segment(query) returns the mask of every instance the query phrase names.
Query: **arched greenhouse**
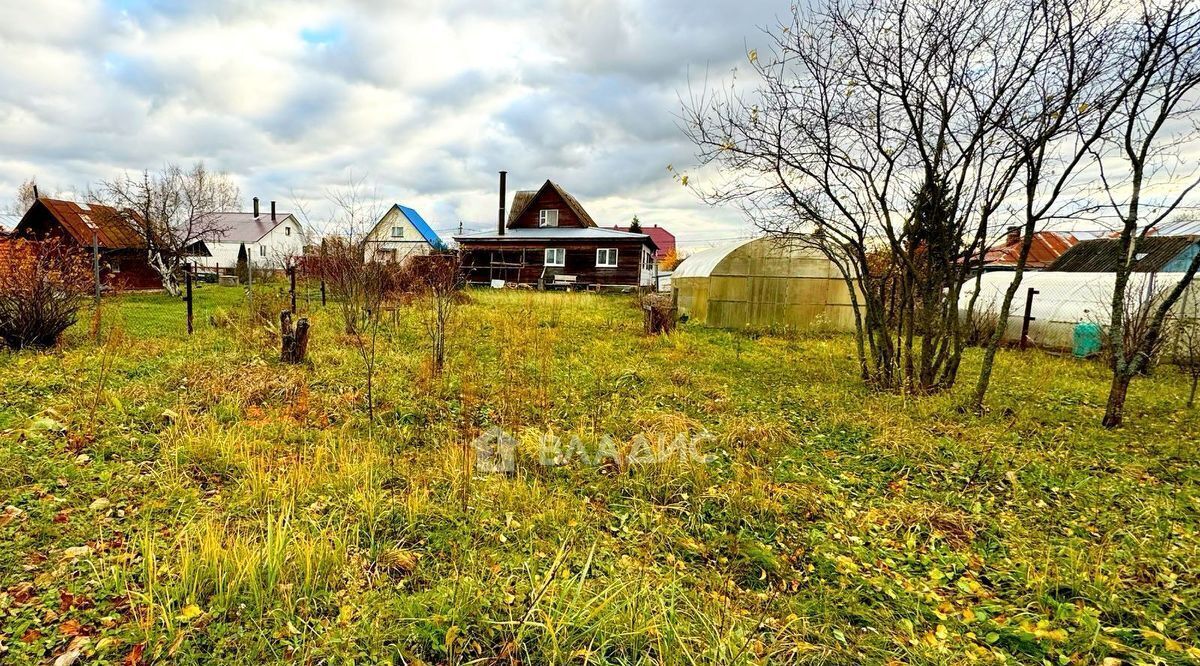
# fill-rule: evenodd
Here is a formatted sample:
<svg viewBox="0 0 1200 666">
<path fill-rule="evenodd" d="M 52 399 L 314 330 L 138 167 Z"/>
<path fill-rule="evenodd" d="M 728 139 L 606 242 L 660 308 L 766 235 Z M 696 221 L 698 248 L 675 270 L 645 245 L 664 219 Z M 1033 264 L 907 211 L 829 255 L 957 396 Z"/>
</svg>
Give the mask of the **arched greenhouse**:
<svg viewBox="0 0 1200 666">
<path fill-rule="evenodd" d="M 719 328 L 788 328 L 845 331 L 854 331 L 853 311 L 848 289 L 836 266 L 817 250 L 797 244 L 766 237 L 742 241 L 690 255 L 672 273 L 671 284 L 680 315 Z"/>
</svg>

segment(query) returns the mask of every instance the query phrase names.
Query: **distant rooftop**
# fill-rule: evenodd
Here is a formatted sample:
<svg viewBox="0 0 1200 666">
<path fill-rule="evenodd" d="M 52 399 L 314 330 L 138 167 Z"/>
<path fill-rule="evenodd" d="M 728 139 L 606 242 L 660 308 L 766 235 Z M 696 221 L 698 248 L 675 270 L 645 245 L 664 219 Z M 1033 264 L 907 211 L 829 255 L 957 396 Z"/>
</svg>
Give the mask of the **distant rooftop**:
<svg viewBox="0 0 1200 666">
<path fill-rule="evenodd" d="M 222 230 L 220 237 L 214 240 L 221 242 L 253 243 L 260 240 L 276 227 L 290 217 L 291 213 L 277 212 L 273 223 L 270 213 L 265 211 L 256 218 L 252 212 L 224 212 L 215 214 L 213 225 Z"/>
</svg>

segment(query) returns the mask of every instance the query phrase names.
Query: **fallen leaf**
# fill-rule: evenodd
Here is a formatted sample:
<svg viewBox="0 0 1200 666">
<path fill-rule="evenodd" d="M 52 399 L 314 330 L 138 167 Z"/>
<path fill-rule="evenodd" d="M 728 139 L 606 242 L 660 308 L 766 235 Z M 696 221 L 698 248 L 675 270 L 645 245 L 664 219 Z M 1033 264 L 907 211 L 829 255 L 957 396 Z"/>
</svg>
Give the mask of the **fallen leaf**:
<svg viewBox="0 0 1200 666">
<path fill-rule="evenodd" d="M 97 498 L 88 506 L 91 511 L 99 512 L 108 509 L 112 502 L 105 498 Z"/>
<path fill-rule="evenodd" d="M 203 614 L 203 612 L 198 605 L 193 603 L 186 606 L 182 609 L 177 617 L 178 620 L 186 622 L 190 621 Z"/>
<path fill-rule="evenodd" d="M 69 559 L 76 559 L 86 557 L 92 553 L 92 548 L 86 544 L 82 546 L 70 547 L 64 549 L 62 555 L 64 560 Z"/>
<path fill-rule="evenodd" d="M 79 636 L 85 633 L 85 631 L 81 624 L 76 619 L 69 619 L 61 624 L 59 627 L 59 632 L 66 636 Z"/>
<path fill-rule="evenodd" d="M 144 654 L 146 646 L 143 642 L 135 645 L 122 661 L 122 666 L 141 666 L 144 662 L 143 654 Z"/>
<path fill-rule="evenodd" d="M 12 598 L 15 604 L 23 604 L 33 596 L 34 586 L 30 583 L 26 582 L 8 588 L 6 591 Z"/>
<path fill-rule="evenodd" d="M 53 666 L 70 666 L 78 660 L 82 653 L 78 650 L 70 650 L 58 656 L 53 663 Z"/>
<path fill-rule="evenodd" d="M 28 644 L 31 643 L 36 642 L 42 635 L 40 631 L 30 628 L 20 638 L 21 642 Z"/>
</svg>

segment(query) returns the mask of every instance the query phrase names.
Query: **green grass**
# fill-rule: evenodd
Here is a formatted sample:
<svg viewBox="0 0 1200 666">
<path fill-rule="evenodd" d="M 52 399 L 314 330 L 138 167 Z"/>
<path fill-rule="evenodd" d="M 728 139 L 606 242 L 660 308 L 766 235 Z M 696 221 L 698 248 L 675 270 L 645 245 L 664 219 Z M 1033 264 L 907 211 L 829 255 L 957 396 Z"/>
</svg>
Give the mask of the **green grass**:
<svg viewBox="0 0 1200 666">
<path fill-rule="evenodd" d="M 336 308 L 301 299 L 315 326 L 308 367 L 281 367 L 273 327 L 251 323 L 242 290 L 205 286 L 196 295 L 196 335 L 186 336 L 181 302 L 157 295 L 116 297 L 102 306 L 106 345 L 93 341 L 87 315 L 52 353 L 0 353 L 0 508 L 0 581 L 0 663 L 45 663 L 74 646 L 89 664 L 118 664 L 132 652 L 157 663 L 617 663 L 621 664 L 784 663 L 1200 663 L 1200 416 L 1183 409 L 1187 382 L 1170 367 L 1134 384 L 1124 429 L 1100 429 L 1107 384 L 1103 366 L 1033 352 L 1000 354 L 987 416 L 960 413 L 966 389 L 929 399 L 870 393 L 856 380 L 851 341 L 846 337 L 755 336 L 685 325 L 669 337 L 645 337 L 629 297 L 473 291 L 458 313 L 446 375 L 431 378 L 418 304 L 410 305 L 381 336 L 375 425 L 366 423 L 361 362 L 340 331 Z M 539 466 L 533 442 L 546 431 L 585 439 L 608 434 L 620 449 L 641 433 L 661 438 L 705 432 L 707 461 L 635 466 Z M 514 475 L 467 475 L 466 444 L 494 425 L 520 440 Z M 275 313 L 283 300 L 276 286 L 257 294 L 257 309 Z M 978 357 L 970 353 L 961 377 L 973 379 Z"/>
</svg>

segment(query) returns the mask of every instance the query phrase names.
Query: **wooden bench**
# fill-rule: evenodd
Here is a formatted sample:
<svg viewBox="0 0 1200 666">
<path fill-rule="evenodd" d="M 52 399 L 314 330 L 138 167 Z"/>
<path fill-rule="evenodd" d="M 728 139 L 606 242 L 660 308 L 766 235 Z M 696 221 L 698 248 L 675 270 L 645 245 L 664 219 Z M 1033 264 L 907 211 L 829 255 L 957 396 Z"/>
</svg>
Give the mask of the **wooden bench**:
<svg viewBox="0 0 1200 666">
<path fill-rule="evenodd" d="M 578 282 L 577 276 L 573 275 L 554 275 L 551 284 L 545 286 L 549 289 L 562 289 L 570 291 L 578 287 L 582 287 L 587 286 Z"/>
</svg>

